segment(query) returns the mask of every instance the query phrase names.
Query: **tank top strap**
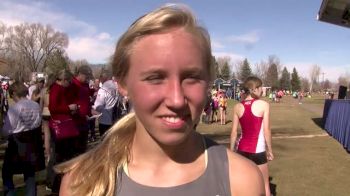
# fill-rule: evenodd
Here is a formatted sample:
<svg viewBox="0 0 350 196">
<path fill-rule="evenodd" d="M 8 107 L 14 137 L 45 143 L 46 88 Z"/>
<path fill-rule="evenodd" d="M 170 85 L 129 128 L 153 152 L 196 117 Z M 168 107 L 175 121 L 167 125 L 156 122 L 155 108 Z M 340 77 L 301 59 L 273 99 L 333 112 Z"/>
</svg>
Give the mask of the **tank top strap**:
<svg viewBox="0 0 350 196">
<path fill-rule="evenodd" d="M 205 181 L 211 182 L 213 182 L 208 185 L 207 185 L 209 189 L 213 190 L 218 186 L 222 187 L 221 188 L 221 194 L 216 194 L 219 195 L 231 195 L 230 183 L 229 176 L 229 166 L 227 153 L 227 149 L 225 146 L 217 144 L 217 143 L 210 139 L 206 138 L 205 138 L 208 155 L 207 176 L 207 180 Z"/>
<path fill-rule="evenodd" d="M 117 173 L 117 179 L 116 194 L 120 196 L 132 196 L 136 195 L 153 196 L 159 196 L 166 195 L 170 196 L 187 195 L 199 196 L 208 195 L 231 196 L 230 189 L 228 160 L 226 147 L 219 145 L 213 141 L 207 138 L 204 139 L 208 155 L 208 163 L 205 172 L 198 178 L 191 182 L 185 184 L 172 187 L 151 187 L 139 184 L 128 177 L 122 168 L 119 169 Z"/>
</svg>

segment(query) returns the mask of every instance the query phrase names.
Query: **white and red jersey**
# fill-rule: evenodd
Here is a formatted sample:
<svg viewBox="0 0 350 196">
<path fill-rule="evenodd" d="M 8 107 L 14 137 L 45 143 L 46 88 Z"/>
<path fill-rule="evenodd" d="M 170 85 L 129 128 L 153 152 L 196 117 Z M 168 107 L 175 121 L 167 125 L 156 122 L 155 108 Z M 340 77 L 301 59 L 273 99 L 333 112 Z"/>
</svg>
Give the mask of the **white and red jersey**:
<svg viewBox="0 0 350 196">
<path fill-rule="evenodd" d="M 266 148 L 265 147 L 265 141 L 263 127 L 263 117 L 259 117 L 254 115 L 252 112 L 252 106 L 255 100 L 256 99 L 251 99 L 253 100 L 245 100 L 241 102 L 243 104 L 244 108 L 244 113 L 239 119 L 242 130 L 241 136 L 239 140 L 238 149 L 238 150 L 251 153 L 257 153 L 264 152 Z"/>
</svg>

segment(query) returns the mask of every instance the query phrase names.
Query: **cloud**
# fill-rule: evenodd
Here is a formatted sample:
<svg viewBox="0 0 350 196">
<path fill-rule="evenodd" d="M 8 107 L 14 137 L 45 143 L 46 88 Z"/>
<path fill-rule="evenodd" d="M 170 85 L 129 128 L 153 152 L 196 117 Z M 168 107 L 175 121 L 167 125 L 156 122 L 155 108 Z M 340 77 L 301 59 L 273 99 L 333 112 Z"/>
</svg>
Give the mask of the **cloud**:
<svg viewBox="0 0 350 196">
<path fill-rule="evenodd" d="M 108 58 L 113 54 L 114 48 L 114 44 L 111 38 L 106 36 L 108 35 L 106 34 L 100 34 L 93 37 L 78 37 L 70 39 L 70 43 L 68 49 L 67 47 L 67 52 L 72 59 L 75 60 L 86 59 L 91 63 L 103 63 L 107 62 Z"/>
<path fill-rule="evenodd" d="M 24 22 L 33 23 L 49 24 L 56 30 L 67 33 L 69 37 L 69 45 L 67 49 L 68 56 L 73 60 L 84 59 L 92 63 L 101 63 L 106 62 L 106 60 L 113 51 L 114 44 L 112 36 L 110 34 L 103 32 L 98 32 L 96 27 L 71 15 L 55 10 L 53 6 L 49 2 L 27 1 L 19 2 L 7 0 L 0 0 L 0 21 L 9 26 L 17 25 Z"/>
<path fill-rule="evenodd" d="M 231 63 L 239 62 L 244 60 L 245 58 L 245 57 L 239 54 L 226 52 L 213 52 L 213 55 L 216 57 L 226 57 L 226 56 L 230 57 L 231 61 Z"/>
<path fill-rule="evenodd" d="M 65 31 L 69 30 L 71 33 L 75 33 L 81 35 L 85 35 L 92 34 L 96 33 L 96 27 L 85 22 L 77 19 L 70 15 L 57 11 L 52 8 L 50 4 L 43 2 L 32 2 L 28 1 L 20 3 L 16 3 L 12 1 L 2 0 L 0 3 L 0 20 L 8 25 L 17 25 L 24 22 L 35 23 L 50 24 L 56 29 L 61 31 Z"/>
<path fill-rule="evenodd" d="M 231 42 L 238 43 L 242 43 L 246 45 L 252 45 L 256 43 L 260 40 L 259 32 L 257 31 L 253 31 L 248 33 L 240 35 L 232 35 L 228 37 L 228 40 Z"/>
<path fill-rule="evenodd" d="M 104 41 L 102 40 L 107 40 L 111 38 L 110 34 L 108 33 L 103 32 L 103 33 L 98 34 L 97 37 L 99 40 Z"/>
<path fill-rule="evenodd" d="M 212 48 L 215 49 L 222 49 L 226 47 L 220 42 L 215 40 L 214 40 L 212 40 L 211 43 Z"/>
<path fill-rule="evenodd" d="M 291 73 L 293 71 L 293 67 L 295 67 L 299 75 L 306 78 L 310 78 L 310 71 L 313 65 L 316 64 L 320 66 L 321 68 L 320 81 L 322 81 L 323 79 L 323 74 L 321 73 L 324 73 L 324 80 L 326 80 L 327 79 L 332 82 L 338 82 L 338 80 L 339 76 L 343 76 L 349 69 L 350 71 L 350 64 L 348 65 L 320 65 L 316 63 L 306 62 L 288 62 L 290 63 L 285 63 L 282 65 L 287 67 L 289 72 Z"/>
</svg>

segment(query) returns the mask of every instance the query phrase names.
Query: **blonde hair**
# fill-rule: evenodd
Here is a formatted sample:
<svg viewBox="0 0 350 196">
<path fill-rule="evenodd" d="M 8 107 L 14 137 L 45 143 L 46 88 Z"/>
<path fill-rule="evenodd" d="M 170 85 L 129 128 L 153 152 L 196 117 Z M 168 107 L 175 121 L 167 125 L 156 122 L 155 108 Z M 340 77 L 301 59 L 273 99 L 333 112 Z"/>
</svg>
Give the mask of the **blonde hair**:
<svg viewBox="0 0 350 196">
<path fill-rule="evenodd" d="M 70 190 L 73 195 L 92 195 L 96 196 L 103 195 L 116 195 L 117 173 L 124 163 L 128 161 L 130 153 L 129 154 L 136 127 L 136 118 L 134 113 L 131 113 L 121 119 L 108 130 L 101 143 L 91 150 L 80 156 L 57 166 L 56 170 L 62 173 L 70 172 Z M 129 67 L 129 59 L 132 52 L 132 47 L 135 42 L 145 36 L 153 34 L 166 32 L 174 28 L 181 27 L 191 34 L 197 39 L 202 51 L 203 56 L 203 61 L 207 67 L 209 75 L 208 77 L 211 81 L 213 77 L 213 71 L 211 49 L 209 35 L 203 27 L 199 26 L 195 18 L 188 8 L 182 5 L 176 5 L 167 5 L 147 14 L 136 20 L 120 38 L 117 44 L 113 58 L 112 66 L 114 75 L 120 83 L 124 83 L 128 73 Z"/>
<path fill-rule="evenodd" d="M 183 5 L 171 4 L 160 8 L 136 20 L 122 36 L 117 44 L 114 55 L 112 64 L 114 76 L 118 79 L 119 82 L 124 82 L 124 80 L 127 75 L 129 68 L 129 60 L 132 50 L 133 43 L 145 36 L 152 34 L 163 33 L 177 27 L 181 27 L 196 38 L 201 47 L 203 60 L 208 69 L 209 77 L 210 81 L 212 81 L 214 77 L 213 57 L 211 51 L 210 37 L 206 29 L 200 26 L 195 18 L 187 7 Z"/>
<path fill-rule="evenodd" d="M 247 78 L 244 82 L 243 87 L 246 95 L 250 95 L 254 98 L 260 98 L 254 94 L 253 91 L 257 88 L 261 87 L 262 85 L 262 80 L 257 77 L 253 76 L 251 76 Z"/>
</svg>

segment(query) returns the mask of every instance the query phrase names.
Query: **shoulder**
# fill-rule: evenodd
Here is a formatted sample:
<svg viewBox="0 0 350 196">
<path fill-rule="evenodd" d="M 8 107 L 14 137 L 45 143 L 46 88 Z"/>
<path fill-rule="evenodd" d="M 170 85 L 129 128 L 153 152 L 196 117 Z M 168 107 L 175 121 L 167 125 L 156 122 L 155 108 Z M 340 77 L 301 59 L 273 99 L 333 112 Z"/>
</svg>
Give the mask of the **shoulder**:
<svg viewBox="0 0 350 196">
<path fill-rule="evenodd" d="M 239 102 L 235 104 L 234 107 L 233 106 L 235 112 L 237 112 L 243 110 L 244 108 L 243 104 L 240 102 Z"/>
<path fill-rule="evenodd" d="M 268 107 L 269 105 L 269 103 L 261 99 L 257 99 L 254 103 L 255 103 L 264 107 Z"/>
<path fill-rule="evenodd" d="M 258 168 L 254 163 L 247 159 L 231 151 L 227 150 L 229 165 L 229 174 L 231 190 L 231 195 L 264 195 L 264 185 L 262 175 Z"/>
</svg>

